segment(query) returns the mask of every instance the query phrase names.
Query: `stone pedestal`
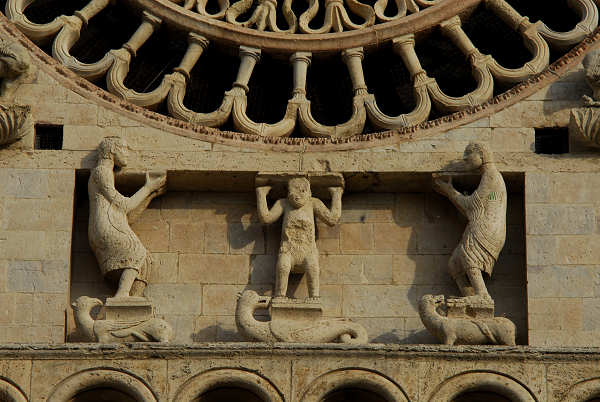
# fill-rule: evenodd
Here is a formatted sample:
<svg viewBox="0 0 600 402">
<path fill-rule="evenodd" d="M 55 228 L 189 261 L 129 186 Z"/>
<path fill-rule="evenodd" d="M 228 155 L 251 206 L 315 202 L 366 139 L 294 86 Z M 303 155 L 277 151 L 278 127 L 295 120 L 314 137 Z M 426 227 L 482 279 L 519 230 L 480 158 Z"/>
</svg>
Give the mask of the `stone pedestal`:
<svg viewBox="0 0 600 402">
<path fill-rule="evenodd" d="M 143 297 L 132 297 L 114 298 L 107 298 L 104 308 L 105 316 L 105 320 L 124 321 L 143 321 L 148 320 L 154 317 L 154 309 L 151 301 Z"/>
<path fill-rule="evenodd" d="M 306 303 L 302 300 L 288 299 L 285 301 L 281 301 L 271 302 L 269 311 L 272 321 L 281 320 L 296 321 L 294 322 L 303 321 L 316 321 L 321 319 L 323 314 L 321 303 Z"/>
<path fill-rule="evenodd" d="M 484 300 L 467 297 L 463 297 L 459 298 L 449 298 L 446 300 L 447 316 L 449 318 L 467 317 L 478 318 L 493 318 L 495 305 L 493 300 Z"/>
</svg>

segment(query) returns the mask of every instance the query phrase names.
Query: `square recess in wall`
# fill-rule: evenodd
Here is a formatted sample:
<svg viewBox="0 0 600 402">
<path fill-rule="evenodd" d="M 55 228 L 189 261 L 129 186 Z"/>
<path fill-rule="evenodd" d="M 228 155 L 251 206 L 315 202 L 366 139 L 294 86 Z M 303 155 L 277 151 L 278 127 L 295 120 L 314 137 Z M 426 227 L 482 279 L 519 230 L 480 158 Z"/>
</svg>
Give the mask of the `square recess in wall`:
<svg viewBox="0 0 600 402">
<path fill-rule="evenodd" d="M 35 136 L 34 149 L 45 150 L 58 150 L 62 149 L 63 143 L 63 125 L 49 125 L 39 124 L 35 126 Z"/>
<path fill-rule="evenodd" d="M 569 152 L 569 141 L 568 128 L 535 128 L 535 153 L 540 154 L 563 154 Z"/>
</svg>

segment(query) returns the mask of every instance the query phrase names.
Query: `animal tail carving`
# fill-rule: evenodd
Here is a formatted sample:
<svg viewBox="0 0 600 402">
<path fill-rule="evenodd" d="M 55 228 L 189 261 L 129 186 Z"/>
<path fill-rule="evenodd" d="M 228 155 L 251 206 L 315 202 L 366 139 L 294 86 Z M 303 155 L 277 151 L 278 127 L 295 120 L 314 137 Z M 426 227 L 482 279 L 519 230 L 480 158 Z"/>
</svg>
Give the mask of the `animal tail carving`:
<svg viewBox="0 0 600 402">
<path fill-rule="evenodd" d="M 360 325 L 350 322 L 345 332 L 341 334 L 339 338 L 342 343 L 355 344 L 363 344 L 368 342 L 368 336 L 365 328 Z"/>
<path fill-rule="evenodd" d="M 471 320 L 472 323 L 475 324 L 492 344 L 499 344 L 498 340 L 495 337 L 487 324 L 483 322 L 475 320 Z"/>
</svg>

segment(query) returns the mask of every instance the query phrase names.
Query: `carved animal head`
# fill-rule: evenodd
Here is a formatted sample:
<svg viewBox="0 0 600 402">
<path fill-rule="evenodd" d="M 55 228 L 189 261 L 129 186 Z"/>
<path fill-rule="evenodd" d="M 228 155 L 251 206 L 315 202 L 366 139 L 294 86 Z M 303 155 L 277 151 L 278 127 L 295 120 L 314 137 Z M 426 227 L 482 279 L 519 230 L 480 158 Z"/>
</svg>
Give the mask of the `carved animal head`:
<svg viewBox="0 0 600 402">
<path fill-rule="evenodd" d="M 426 294 L 421 298 L 421 302 L 425 304 L 431 304 L 437 306 L 443 304 L 445 299 L 443 295 L 436 295 Z"/>
<path fill-rule="evenodd" d="M 75 300 L 71 305 L 75 313 L 80 311 L 84 312 L 88 312 L 92 309 L 97 306 L 102 306 L 103 304 L 99 299 L 86 296 L 81 296 Z"/>
<path fill-rule="evenodd" d="M 246 290 L 237 295 L 238 300 L 238 304 L 252 306 L 256 309 L 267 308 L 270 302 L 271 297 L 267 296 L 261 296 L 256 292 L 252 290 Z"/>
<path fill-rule="evenodd" d="M 305 205 L 311 198 L 312 194 L 311 195 L 310 183 L 307 178 L 301 177 L 296 177 L 288 180 L 288 200 L 295 208 L 299 208 Z"/>
</svg>

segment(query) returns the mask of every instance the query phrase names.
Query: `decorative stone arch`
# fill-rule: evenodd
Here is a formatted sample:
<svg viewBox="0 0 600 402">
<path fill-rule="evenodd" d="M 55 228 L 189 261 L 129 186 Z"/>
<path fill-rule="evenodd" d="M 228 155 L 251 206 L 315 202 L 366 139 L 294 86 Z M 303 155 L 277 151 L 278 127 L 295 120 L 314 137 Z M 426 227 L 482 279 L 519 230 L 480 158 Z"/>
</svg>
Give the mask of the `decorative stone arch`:
<svg viewBox="0 0 600 402">
<path fill-rule="evenodd" d="M 462 393 L 477 391 L 487 391 L 496 393 L 505 397 L 514 402 L 537 402 L 537 399 L 530 390 L 516 380 L 504 374 L 488 371 L 472 371 L 458 374 L 446 380 L 436 389 L 428 400 L 430 402 L 446 402 L 451 401 Z"/>
<path fill-rule="evenodd" d="M 111 368 L 92 368 L 74 374 L 61 381 L 53 390 L 47 400 L 47 402 L 66 402 L 73 398 L 82 392 L 97 388 L 112 388 L 127 394 L 139 402 L 158 402 L 157 398 L 147 384 L 138 377 L 126 372 Z"/>
<path fill-rule="evenodd" d="M 27 398 L 22 390 L 18 386 L 8 379 L 0 377 L 0 400 L 10 402 L 27 402 Z"/>
<path fill-rule="evenodd" d="M 284 398 L 280 391 L 267 379 L 257 374 L 244 369 L 234 368 L 218 368 L 200 373 L 187 380 L 179 389 L 171 401 L 176 402 L 189 402 L 209 391 L 216 388 L 223 387 L 237 387 L 251 392 L 255 394 L 266 402 L 284 402 Z"/>
<path fill-rule="evenodd" d="M 590 378 L 577 383 L 571 387 L 565 396 L 561 401 L 564 402 L 585 402 L 591 399 L 596 398 L 600 398 L 600 378 Z"/>
<path fill-rule="evenodd" d="M 342 369 L 329 372 L 320 376 L 309 385 L 300 400 L 304 402 L 319 402 L 332 392 L 346 388 L 357 388 L 375 393 L 389 402 L 408 402 L 409 400 L 403 389 L 397 384 L 382 374 L 364 369 L 356 369 Z"/>
</svg>

